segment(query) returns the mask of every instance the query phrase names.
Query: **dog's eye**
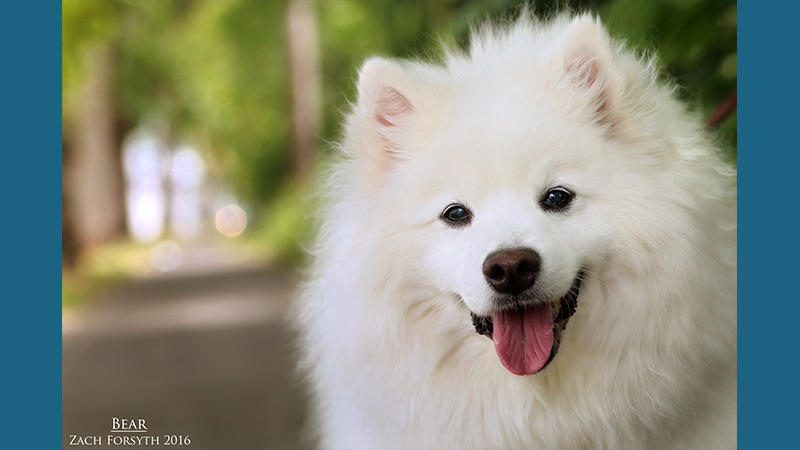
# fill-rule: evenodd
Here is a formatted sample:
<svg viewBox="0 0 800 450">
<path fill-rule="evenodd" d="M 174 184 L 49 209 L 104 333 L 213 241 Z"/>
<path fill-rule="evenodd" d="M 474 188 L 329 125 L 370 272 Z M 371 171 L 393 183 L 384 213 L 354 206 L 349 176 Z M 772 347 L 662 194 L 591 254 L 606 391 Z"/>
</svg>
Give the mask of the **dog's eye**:
<svg viewBox="0 0 800 450">
<path fill-rule="evenodd" d="M 566 189 L 561 187 L 557 187 L 547 191 L 542 197 L 541 202 L 542 207 L 546 210 L 559 211 L 564 210 L 571 202 L 574 197 L 573 193 Z"/>
<path fill-rule="evenodd" d="M 464 225 L 468 224 L 471 218 L 471 214 L 469 210 L 464 206 L 460 204 L 454 204 L 447 207 L 443 213 L 442 218 L 445 222 L 456 225 Z"/>
</svg>

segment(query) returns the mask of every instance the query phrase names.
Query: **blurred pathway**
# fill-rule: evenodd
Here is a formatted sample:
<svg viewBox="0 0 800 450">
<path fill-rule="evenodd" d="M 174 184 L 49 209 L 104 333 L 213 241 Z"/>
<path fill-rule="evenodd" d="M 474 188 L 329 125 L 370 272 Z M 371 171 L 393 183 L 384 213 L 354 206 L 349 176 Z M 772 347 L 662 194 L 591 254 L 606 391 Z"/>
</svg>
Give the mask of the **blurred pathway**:
<svg viewBox="0 0 800 450">
<path fill-rule="evenodd" d="M 165 448 L 168 435 L 189 436 L 191 449 L 285 449 L 308 448 L 309 443 L 302 440 L 301 428 L 304 417 L 305 403 L 301 388 L 293 375 L 293 337 L 283 321 L 289 303 L 295 294 L 295 279 L 290 273 L 246 263 L 214 264 L 214 249 L 190 249 L 186 261 L 194 261 L 181 271 L 132 282 L 106 294 L 88 309 L 64 319 L 62 339 L 63 435 L 62 448 L 70 448 L 71 436 L 100 436 L 105 449 L 113 418 L 146 419 L 147 433 L 129 433 L 125 436 L 158 436 L 160 447 L 139 445 L 144 448 Z"/>
</svg>

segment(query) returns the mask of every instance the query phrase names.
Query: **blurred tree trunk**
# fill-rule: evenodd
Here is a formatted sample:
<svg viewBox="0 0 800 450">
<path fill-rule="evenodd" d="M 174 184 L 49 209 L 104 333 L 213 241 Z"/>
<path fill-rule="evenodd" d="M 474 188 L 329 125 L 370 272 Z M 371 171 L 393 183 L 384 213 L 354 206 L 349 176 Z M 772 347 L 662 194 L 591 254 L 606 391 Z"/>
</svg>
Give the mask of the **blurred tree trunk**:
<svg viewBox="0 0 800 450">
<path fill-rule="evenodd" d="M 78 240 L 73 226 L 72 215 L 72 211 L 67 193 L 68 190 L 66 173 L 65 169 L 69 166 L 69 160 L 71 153 L 71 143 L 68 134 L 70 128 L 68 123 L 62 122 L 62 270 L 73 270 L 76 266 L 79 253 Z"/>
<path fill-rule="evenodd" d="M 125 233 L 125 203 L 121 148 L 123 129 L 114 94 L 114 72 L 115 54 L 113 46 L 105 45 L 90 52 L 87 59 L 87 72 L 81 107 L 77 117 L 75 131 L 65 175 L 66 202 L 70 208 L 69 218 L 79 247 L 100 244 Z"/>
<path fill-rule="evenodd" d="M 294 170 L 299 178 L 304 179 L 310 174 L 317 148 L 317 141 L 320 131 L 322 112 L 321 106 L 322 97 L 316 10 L 315 2 L 300 0 L 289 0 L 287 14 L 287 31 L 289 47 L 293 108 L 293 118 Z"/>
<path fill-rule="evenodd" d="M 128 236 L 129 233 L 127 219 L 127 184 L 124 169 L 123 152 L 125 140 L 129 133 L 133 132 L 133 126 L 129 120 L 122 114 L 118 98 L 115 94 L 113 97 L 114 117 L 114 147 L 112 155 L 114 159 L 114 170 L 116 171 L 119 182 L 117 186 L 116 196 L 122 208 L 117 212 L 121 215 L 117 218 L 115 236 Z"/>
</svg>

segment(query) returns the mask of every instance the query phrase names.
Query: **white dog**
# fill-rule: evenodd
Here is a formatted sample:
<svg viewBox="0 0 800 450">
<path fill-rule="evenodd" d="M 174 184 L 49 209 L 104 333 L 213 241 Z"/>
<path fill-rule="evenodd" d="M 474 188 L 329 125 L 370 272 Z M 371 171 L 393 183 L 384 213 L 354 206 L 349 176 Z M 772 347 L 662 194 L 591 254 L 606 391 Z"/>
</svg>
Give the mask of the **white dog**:
<svg viewBox="0 0 800 450">
<path fill-rule="evenodd" d="M 296 312 L 302 333 L 303 370 L 308 376 L 313 395 L 314 424 L 324 448 L 732 448 L 736 447 L 736 170 L 721 160 L 697 117 L 687 112 L 660 79 L 655 62 L 637 57 L 612 40 L 599 22 L 590 16 L 561 17 L 547 23 L 525 18 L 501 29 L 488 27 L 474 34 L 469 52 L 449 51 L 440 64 L 370 59 L 360 72 L 357 101 L 347 120 L 341 157 L 330 179 L 313 275 Z"/>
</svg>

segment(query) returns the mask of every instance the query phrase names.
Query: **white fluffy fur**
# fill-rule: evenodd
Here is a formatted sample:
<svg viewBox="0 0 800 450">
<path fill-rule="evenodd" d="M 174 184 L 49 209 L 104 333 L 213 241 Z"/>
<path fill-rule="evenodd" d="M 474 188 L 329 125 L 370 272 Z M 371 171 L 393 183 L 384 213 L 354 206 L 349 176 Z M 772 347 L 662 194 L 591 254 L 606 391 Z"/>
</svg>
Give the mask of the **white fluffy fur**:
<svg viewBox="0 0 800 450">
<path fill-rule="evenodd" d="M 475 34 L 468 54 L 450 51 L 439 64 L 371 59 L 360 72 L 358 100 L 347 120 L 341 157 L 326 188 L 326 214 L 315 252 L 316 266 L 295 315 L 302 332 L 303 365 L 313 391 L 314 427 L 324 448 L 735 448 L 736 442 L 736 171 L 720 159 L 697 119 L 675 100 L 670 87 L 659 81 L 653 62 L 638 58 L 610 39 L 598 21 L 589 16 L 561 17 L 544 24 L 527 18 L 505 28 L 485 28 Z M 560 351 L 550 365 L 538 374 L 517 377 L 502 366 L 489 339 L 474 332 L 469 313 L 488 314 L 491 294 L 480 268 L 486 254 L 509 245 L 536 248 L 543 261 L 537 288 L 560 298 L 580 268 L 587 269 L 577 309 L 562 337 Z M 559 214 L 543 211 L 538 202 L 543 190 L 558 185 L 571 187 L 577 195 L 569 212 Z M 475 215 L 469 227 L 453 228 L 440 219 L 443 210 L 454 201 L 465 203 Z"/>
</svg>

